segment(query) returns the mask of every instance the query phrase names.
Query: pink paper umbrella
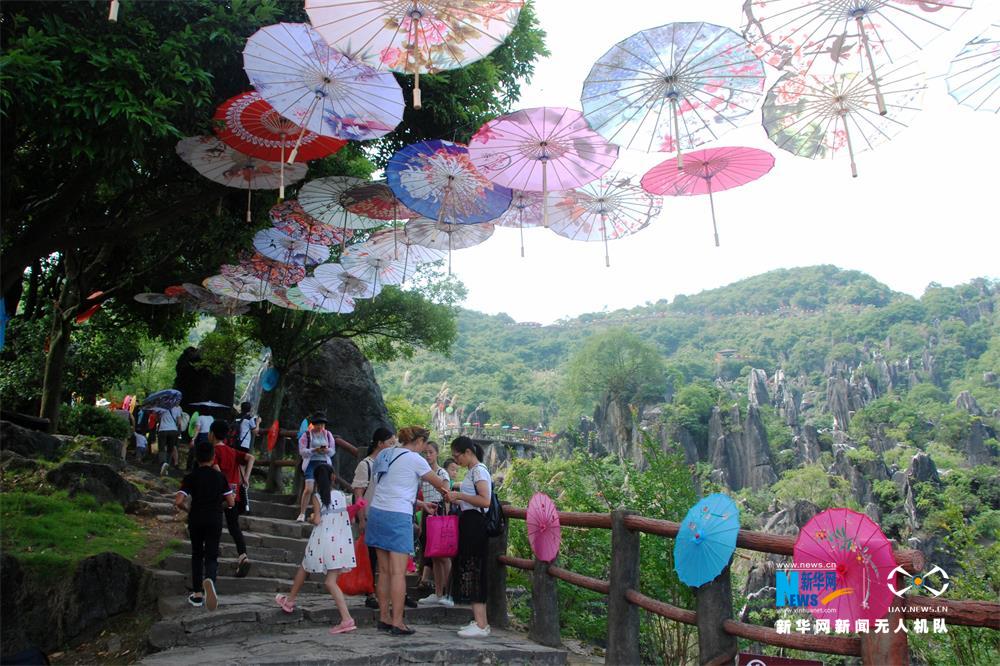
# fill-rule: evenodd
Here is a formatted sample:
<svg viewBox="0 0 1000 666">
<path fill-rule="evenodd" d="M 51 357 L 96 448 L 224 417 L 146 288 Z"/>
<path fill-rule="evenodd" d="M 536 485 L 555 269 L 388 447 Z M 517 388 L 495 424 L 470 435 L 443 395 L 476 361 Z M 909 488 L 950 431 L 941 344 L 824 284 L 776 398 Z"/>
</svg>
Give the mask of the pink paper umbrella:
<svg viewBox="0 0 1000 666">
<path fill-rule="evenodd" d="M 885 617 L 894 596 L 886 584 L 886 578 L 897 566 L 891 544 L 881 531 L 878 525 L 865 515 L 848 509 L 838 508 L 824 511 L 813 518 L 802 528 L 794 546 L 793 558 L 797 573 L 800 595 L 815 594 L 817 603 L 806 607 L 818 619 L 854 621 L 858 619 L 877 620 Z M 829 565 L 825 569 L 817 565 Z"/>
<path fill-rule="evenodd" d="M 529 543 L 536 558 L 541 561 L 550 562 L 554 561 L 558 555 L 561 539 L 561 530 L 558 512 L 553 500 L 544 493 L 535 493 L 529 502 L 526 520 Z"/>
<path fill-rule="evenodd" d="M 600 135 L 592 130 L 580 111 L 558 107 L 540 107 L 517 111 L 492 120 L 483 125 L 471 139 L 468 146 L 469 157 L 480 173 L 493 182 L 515 190 L 542 192 L 544 197 L 550 189 L 557 191 L 573 189 L 598 179 L 612 167 L 618 156 L 618 147 L 609 143 Z M 547 215 L 543 209 L 543 226 L 547 226 Z"/>
<path fill-rule="evenodd" d="M 686 153 L 679 169 L 676 160 L 668 160 L 658 165 L 645 174 L 640 183 L 647 192 L 660 195 L 679 196 L 708 194 L 710 203 L 715 241 L 717 248 L 719 244 L 713 193 L 744 185 L 763 176 L 771 170 L 775 161 L 771 154 L 760 149 L 741 147 L 722 147 Z"/>
</svg>

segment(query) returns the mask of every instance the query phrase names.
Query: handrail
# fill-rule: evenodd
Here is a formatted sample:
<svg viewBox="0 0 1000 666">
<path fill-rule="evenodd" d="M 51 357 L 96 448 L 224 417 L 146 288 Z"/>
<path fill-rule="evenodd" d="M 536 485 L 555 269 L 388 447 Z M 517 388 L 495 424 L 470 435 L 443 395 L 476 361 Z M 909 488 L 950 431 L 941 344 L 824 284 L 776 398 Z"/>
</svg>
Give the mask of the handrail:
<svg viewBox="0 0 1000 666">
<path fill-rule="evenodd" d="M 628 590 L 625 594 L 626 599 L 631 603 L 650 612 L 672 620 L 691 625 L 697 625 L 697 612 L 674 606 L 647 596 L 635 590 Z"/>
<path fill-rule="evenodd" d="M 980 600 L 951 600 L 938 598 L 918 596 L 909 596 L 904 599 L 907 610 L 903 612 L 904 619 L 930 619 L 944 617 L 949 624 L 991 628 L 995 630 L 1000 630 L 1000 603 Z M 908 610 L 919 606 L 924 610 Z"/>
<path fill-rule="evenodd" d="M 838 654 L 850 656 L 861 656 L 861 639 L 856 637 L 836 636 L 817 634 L 782 634 L 773 629 L 727 619 L 722 622 L 724 631 L 735 636 L 774 646 L 831 654 Z"/>
</svg>

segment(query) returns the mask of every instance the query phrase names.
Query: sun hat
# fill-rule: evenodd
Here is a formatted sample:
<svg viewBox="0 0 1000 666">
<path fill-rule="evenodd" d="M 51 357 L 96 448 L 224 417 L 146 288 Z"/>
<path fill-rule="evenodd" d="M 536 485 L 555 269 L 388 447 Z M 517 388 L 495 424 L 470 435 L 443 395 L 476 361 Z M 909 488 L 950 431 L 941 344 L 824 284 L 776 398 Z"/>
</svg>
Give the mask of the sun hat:
<svg viewBox="0 0 1000 666">
<path fill-rule="evenodd" d="M 324 412 L 320 411 L 316 411 L 308 417 L 309 424 L 315 424 L 320 423 L 327 424 L 328 422 Z"/>
</svg>

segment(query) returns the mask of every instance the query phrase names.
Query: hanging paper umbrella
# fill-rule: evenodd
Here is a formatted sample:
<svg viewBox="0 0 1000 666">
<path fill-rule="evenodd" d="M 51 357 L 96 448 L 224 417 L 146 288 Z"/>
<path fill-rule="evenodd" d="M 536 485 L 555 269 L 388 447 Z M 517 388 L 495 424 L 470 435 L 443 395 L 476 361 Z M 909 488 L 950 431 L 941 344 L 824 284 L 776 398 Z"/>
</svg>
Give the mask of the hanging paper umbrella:
<svg viewBox="0 0 1000 666">
<path fill-rule="evenodd" d="M 328 259 L 330 252 L 328 247 L 291 237 L 275 229 L 264 229 L 255 234 L 253 244 L 254 249 L 263 256 L 282 263 L 307 265 L 320 263 Z"/>
<path fill-rule="evenodd" d="M 526 522 L 528 540 L 536 559 L 546 562 L 553 562 L 558 555 L 561 538 L 561 530 L 558 511 L 552 499 L 543 493 L 535 493 L 530 500 L 527 510 Z"/>
<path fill-rule="evenodd" d="M 330 225 L 322 223 L 305 212 L 298 201 L 293 200 L 280 203 L 272 207 L 269 214 L 272 223 L 272 227 L 293 238 L 305 241 L 311 244 L 330 246 L 343 240 L 343 235 L 339 229 Z"/>
<path fill-rule="evenodd" d="M 214 130 L 220 139 L 240 152 L 265 160 L 278 162 L 281 166 L 280 173 L 279 199 L 284 199 L 284 163 L 294 147 L 298 136 L 302 134 L 297 157 L 303 162 L 332 155 L 341 149 L 347 142 L 340 139 L 325 137 L 313 132 L 302 132 L 300 127 L 280 114 L 254 90 L 234 96 L 218 107 L 214 117 Z"/>
<path fill-rule="evenodd" d="M 552 211 L 549 228 L 554 232 L 571 240 L 590 241 L 603 241 L 605 250 L 606 266 L 610 266 L 608 242 L 639 231 L 660 214 L 662 207 L 662 198 L 648 193 L 638 186 L 631 183 L 630 178 L 615 174 L 570 191 L 550 194 Z"/>
<path fill-rule="evenodd" d="M 974 109 L 1000 113 L 1000 23 L 994 23 L 987 30 L 968 42 L 952 62 L 946 80 L 949 94 L 961 104 Z"/>
<path fill-rule="evenodd" d="M 468 148 L 469 158 L 479 171 L 490 180 L 511 189 L 540 192 L 544 195 L 550 190 L 568 190 L 598 179 L 606 173 L 617 160 L 618 147 L 607 143 L 603 137 L 592 130 L 580 111 L 558 107 L 541 107 L 522 110 L 499 117 L 484 124 L 471 139 Z M 543 209 L 543 224 L 548 221 Z"/>
<path fill-rule="evenodd" d="M 826 510 L 815 516 L 801 528 L 793 550 L 793 562 L 796 567 L 802 567 L 799 578 L 812 572 L 813 590 L 819 593 L 819 604 L 807 608 L 817 618 L 835 620 L 847 620 L 853 624 L 856 619 L 874 620 L 884 618 L 894 597 L 884 580 L 897 565 L 891 544 L 873 521 L 865 515 L 848 509 L 836 508 Z M 833 566 L 827 570 L 817 570 L 816 564 Z"/>
<path fill-rule="evenodd" d="M 436 0 L 432 2 L 386 2 L 382 0 L 306 0 L 305 7 L 313 27 L 335 48 L 374 67 L 386 67 L 394 71 L 415 74 L 413 101 L 414 109 L 421 109 L 419 74 L 459 68 L 483 58 L 499 46 L 516 25 L 523 0 Z"/>
<path fill-rule="evenodd" d="M 887 108 L 884 103 L 878 66 L 894 62 L 946 31 L 971 5 L 971 1 L 951 0 L 889 0 L 845 2 L 841 0 L 746 0 L 744 7 L 746 22 L 743 32 L 753 51 L 778 68 L 825 77 L 865 69 L 872 78 L 872 88 L 879 113 L 885 115 Z"/>
<path fill-rule="evenodd" d="M 445 141 L 432 140 L 409 145 L 394 154 L 386 167 L 387 184 L 406 206 L 422 215 L 446 224 L 469 224 L 487 222 L 501 215 L 510 205 L 511 191 L 486 179 L 470 160 L 467 148 L 463 145 Z"/>
<path fill-rule="evenodd" d="M 359 178 L 339 176 L 333 176 L 308 182 L 299 190 L 298 200 L 303 211 L 312 217 L 324 223 L 340 229 L 342 248 L 348 235 L 348 230 L 362 230 L 381 226 L 384 222 L 355 214 L 346 207 L 356 201 L 348 194 L 355 188 L 368 182 Z"/>
<path fill-rule="evenodd" d="M 309 424 L 308 419 L 304 418 L 300 423 L 299 428 L 297 432 L 297 438 L 301 438 L 302 435 L 308 430 Z"/>
<path fill-rule="evenodd" d="M 269 452 L 273 450 L 277 442 L 280 435 L 280 428 L 279 421 L 276 419 L 272 424 L 268 430 L 267 437 L 267 447 Z"/>
<path fill-rule="evenodd" d="M 283 182 L 297 182 L 305 177 L 308 168 L 302 164 L 296 164 L 284 167 L 275 162 L 270 162 L 240 153 L 215 137 L 203 136 L 196 136 L 183 139 L 175 146 L 178 155 L 205 177 L 227 186 L 247 190 L 247 221 L 251 221 L 250 202 L 251 191 L 255 189 L 278 189 Z"/>
<path fill-rule="evenodd" d="M 366 281 L 348 271 L 343 264 L 336 263 L 327 263 L 317 267 L 314 272 L 314 278 L 321 282 L 326 288 L 353 298 L 370 298 L 369 294 L 373 293 L 373 286 Z M 378 287 L 376 293 L 382 288 Z"/>
<path fill-rule="evenodd" d="M 884 67 L 879 74 L 888 115 L 881 116 L 874 102 L 872 78 L 862 73 L 841 74 L 833 77 L 818 77 L 811 74 L 796 75 L 790 72 L 781 77 L 769 91 L 763 107 L 763 123 L 770 139 L 780 148 L 796 155 L 814 158 L 835 157 L 845 149 L 850 157 L 852 176 L 858 176 L 854 153 L 873 148 L 889 139 L 906 126 L 905 122 L 918 112 L 920 99 L 925 89 L 922 74 L 916 71 L 913 63 Z"/>
<path fill-rule="evenodd" d="M 681 524 L 674 545 L 674 567 L 681 581 L 692 587 L 698 587 L 716 578 L 727 566 L 735 550 L 739 527 L 739 510 L 728 496 L 716 493 L 703 498 L 689 510 Z"/>
<path fill-rule="evenodd" d="M 150 305 L 164 305 L 175 304 L 179 302 L 179 298 L 175 296 L 169 296 L 163 293 L 140 293 L 133 296 L 133 298 L 138 302 Z"/>
<path fill-rule="evenodd" d="M 581 99 L 585 115 L 591 127 L 612 142 L 624 147 L 650 152 L 678 152 L 678 166 L 682 166 L 680 152 L 716 139 L 753 111 L 763 91 L 765 76 L 763 65 L 740 35 L 727 28 L 707 23 L 673 23 L 640 32 L 615 45 L 595 63 L 584 83 Z"/>
<path fill-rule="evenodd" d="M 708 194 L 709 198 L 716 246 L 720 246 L 716 221 L 713 193 L 743 185 L 759 178 L 770 171 L 774 164 L 774 157 L 769 153 L 760 149 L 737 147 L 726 147 L 703 150 L 685 154 L 683 167 L 678 169 L 674 160 L 668 160 L 653 168 L 643 176 L 641 183 L 645 191 L 659 195 L 678 196 Z"/>
<path fill-rule="evenodd" d="M 263 391 L 272 391 L 277 385 L 280 375 L 277 369 L 272 367 L 267 369 L 262 376 L 261 385 Z"/>
<path fill-rule="evenodd" d="M 158 407 L 164 409 L 171 409 L 179 405 L 182 399 L 182 393 L 174 389 L 164 389 L 153 393 L 147 396 L 143 403 L 143 407 Z"/>
<path fill-rule="evenodd" d="M 368 298 L 373 298 L 377 289 L 384 285 L 399 285 L 403 279 L 403 262 L 379 253 L 372 252 L 365 248 L 357 246 L 352 246 L 341 257 L 341 263 L 346 271 L 371 284 L 371 294 Z"/>
<path fill-rule="evenodd" d="M 521 244 L 521 256 L 524 257 L 524 241 L 523 228 L 528 227 L 547 226 L 548 212 L 542 202 L 548 200 L 551 207 L 552 198 L 540 192 L 532 192 L 514 189 L 512 193 L 512 198 L 510 206 L 502 215 L 491 222 L 497 226 L 519 228 Z"/>
<path fill-rule="evenodd" d="M 254 88 L 283 116 L 299 124 L 303 128 L 288 159 L 294 161 L 306 130 L 322 135 L 357 141 L 381 137 L 392 131 L 401 121 L 404 106 L 401 89 L 392 74 L 380 72 L 333 49 L 306 23 L 281 23 L 261 28 L 248 39 L 244 51 L 244 68 Z"/>
<path fill-rule="evenodd" d="M 453 250 L 466 248 L 485 242 L 494 232 L 494 225 L 488 223 L 472 224 L 442 224 L 426 218 L 418 218 L 407 222 L 404 228 L 407 236 L 413 243 L 433 249 L 442 250 L 447 250 L 449 263 L 448 268 L 451 274 L 451 254 Z"/>
<path fill-rule="evenodd" d="M 363 243 L 348 248 L 348 253 L 357 248 L 363 248 L 369 252 L 391 258 L 402 262 L 403 269 L 402 281 L 405 282 L 409 267 L 427 263 L 431 263 L 443 260 L 446 254 L 443 250 L 428 248 L 415 243 L 408 235 L 405 228 L 397 229 L 393 228 L 375 232 Z"/>
<path fill-rule="evenodd" d="M 298 283 L 305 275 L 305 268 L 301 265 L 283 263 L 254 252 L 245 254 L 237 265 L 225 264 L 220 267 L 220 274 L 228 278 L 245 281 L 258 280 L 274 285 L 289 286 Z"/>
<path fill-rule="evenodd" d="M 299 306 L 288 299 L 287 292 L 289 288 L 277 286 L 274 286 L 268 290 L 267 299 L 269 302 L 280 307 L 291 310 L 297 310 L 301 309 Z"/>
<path fill-rule="evenodd" d="M 203 285 L 210 291 L 218 295 L 241 301 L 253 302 L 266 300 L 267 284 L 256 280 L 245 281 L 240 279 L 231 278 L 221 275 L 214 275 L 203 280 Z"/>
<path fill-rule="evenodd" d="M 287 293 L 291 301 L 296 302 L 301 306 L 316 312 L 331 313 L 350 313 L 354 308 L 354 300 L 343 292 L 332 289 L 321 281 L 313 277 L 306 277 L 292 292 L 298 291 L 298 293 Z M 304 302 L 299 302 L 299 294 Z"/>
<path fill-rule="evenodd" d="M 192 406 L 197 406 L 215 409 L 232 409 L 232 406 L 220 403 L 213 401 L 202 401 L 198 402 L 193 402 L 189 404 Z"/>
<path fill-rule="evenodd" d="M 374 220 L 392 221 L 404 220 L 420 216 L 416 212 L 412 211 L 403 205 L 385 182 L 366 182 L 349 189 L 342 195 L 341 202 L 348 211 L 357 215 Z"/>
</svg>

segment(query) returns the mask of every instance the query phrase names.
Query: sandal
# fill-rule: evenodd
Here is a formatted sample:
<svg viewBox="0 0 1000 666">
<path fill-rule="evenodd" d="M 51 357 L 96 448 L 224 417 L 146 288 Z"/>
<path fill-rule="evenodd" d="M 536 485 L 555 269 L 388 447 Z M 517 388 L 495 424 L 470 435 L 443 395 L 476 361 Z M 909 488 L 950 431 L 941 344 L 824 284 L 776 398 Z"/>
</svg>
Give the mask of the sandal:
<svg viewBox="0 0 1000 666">
<path fill-rule="evenodd" d="M 333 635 L 354 631 L 357 628 L 355 620 L 352 618 L 350 619 L 343 620 L 337 625 L 330 628 L 329 633 Z"/>
<path fill-rule="evenodd" d="M 412 635 L 416 632 L 414 629 L 407 627 L 400 627 L 393 625 L 389 631 L 390 635 L 397 636 L 405 636 Z"/>
<path fill-rule="evenodd" d="M 239 558 L 235 575 L 236 577 L 241 578 L 246 577 L 249 572 L 251 566 L 251 562 L 246 554 L 242 554 Z"/>
<path fill-rule="evenodd" d="M 285 613 L 293 613 L 295 609 L 295 601 L 289 601 L 286 595 L 282 594 L 277 594 L 275 597 L 275 601 L 281 608 Z"/>
</svg>

